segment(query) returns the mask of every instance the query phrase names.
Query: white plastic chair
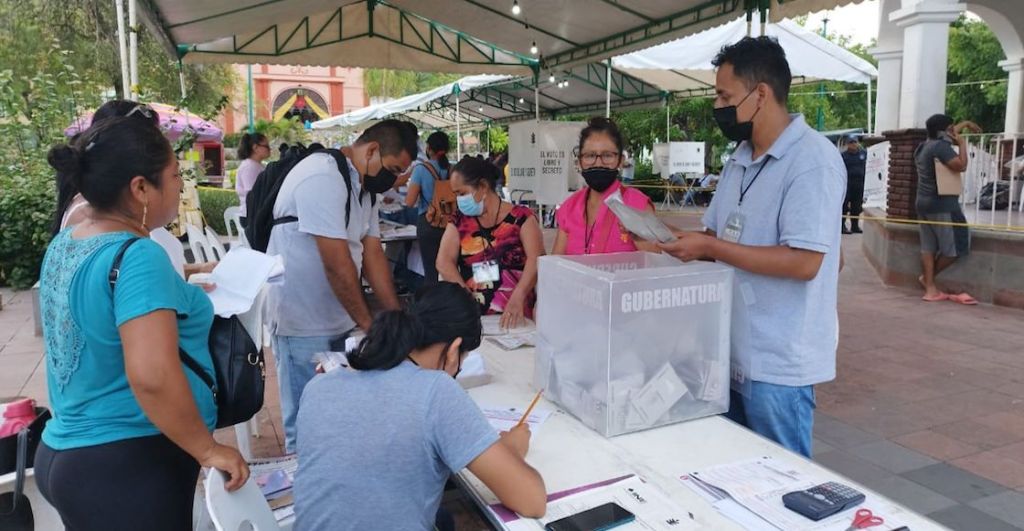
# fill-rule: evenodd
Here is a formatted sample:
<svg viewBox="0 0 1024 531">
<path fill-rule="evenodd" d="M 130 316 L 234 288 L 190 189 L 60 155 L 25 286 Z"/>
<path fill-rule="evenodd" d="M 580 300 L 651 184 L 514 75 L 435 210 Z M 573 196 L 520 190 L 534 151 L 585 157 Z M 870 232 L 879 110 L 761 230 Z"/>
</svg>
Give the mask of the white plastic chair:
<svg viewBox="0 0 1024 531">
<path fill-rule="evenodd" d="M 244 524 L 248 524 L 256 531 L 280 531 L 280 528 L 266 500 L 252 477 L 239 489 L 234 492 L 227 492 L 225 488 L 225 478 L 223 473 L 215 469 L 208 469 L 204 483 L 207 508 L 217 531 L 238 531 Z"/>
<path fill-rule="evenodd" d="M 249 247 L 244 230 L 241 225 L 241 209 L 237 206 L 227 207 L 224 213 L 224 221 L 227 232 L 228 241 L 232 247 L 238 246 Z"/>
<path fill-rule="evenodd" d="M 208 241 L 204 233 L 197 227 L 189 223 L 186 227 L 186 231 L 190 248 L 194 259 L 193 263 L 201 263 L 213 260 L 213 250 Z"/>
<path fill-rule="evenodd" d="M 205 226 L 205 232 L 206 238 L 212 251 L 212 256 L 209 260 L 222 260 L 227 253 L 227 251 L 220 239 L 220 236 L 209 226 Z"/>
</svg>

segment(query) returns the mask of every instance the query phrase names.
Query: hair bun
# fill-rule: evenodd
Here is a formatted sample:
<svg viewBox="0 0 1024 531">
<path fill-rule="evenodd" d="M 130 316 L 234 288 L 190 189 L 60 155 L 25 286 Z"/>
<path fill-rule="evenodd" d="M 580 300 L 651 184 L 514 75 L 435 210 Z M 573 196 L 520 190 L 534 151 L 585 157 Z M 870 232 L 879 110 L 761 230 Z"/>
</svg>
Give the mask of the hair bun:
<svg viewBox="0 0 1024 531">
<path fill-rule="evenodd" d="M 76 148 L 66 144 L 62 144 L 53 147 L 49 152 L 47 158 L 48 163 L 59 173 L 72 176 L 76 176 L 81 173 L 82 157 L 82 153 Z"/>
</svg>

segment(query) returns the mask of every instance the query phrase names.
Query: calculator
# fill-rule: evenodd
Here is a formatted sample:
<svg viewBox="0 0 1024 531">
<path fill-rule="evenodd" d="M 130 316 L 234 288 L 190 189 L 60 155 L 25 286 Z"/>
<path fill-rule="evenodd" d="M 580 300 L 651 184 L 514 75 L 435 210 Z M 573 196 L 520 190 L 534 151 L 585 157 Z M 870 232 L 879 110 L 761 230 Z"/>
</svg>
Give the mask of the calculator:
<svg viewBox="0 0 1024 531">
<path fill-rule="evenodd" d="M 865 502 L 865 495 L 857 490 L 835 482 L 828 482 L 804 490 L 791 492 L 782 496 L 785 507 L 814 521 L 818 521 Z"/>
</svg>

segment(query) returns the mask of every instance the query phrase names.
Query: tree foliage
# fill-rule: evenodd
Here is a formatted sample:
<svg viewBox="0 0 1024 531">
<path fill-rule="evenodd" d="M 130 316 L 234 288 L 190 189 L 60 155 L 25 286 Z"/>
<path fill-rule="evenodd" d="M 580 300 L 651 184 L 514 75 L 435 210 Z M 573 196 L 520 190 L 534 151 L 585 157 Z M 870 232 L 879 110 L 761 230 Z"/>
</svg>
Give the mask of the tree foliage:
<svg viewBox="0 0 1024 531">
<path fill-rule="evenodd" d="M 946 102 L 948 114 L 956 120 L 973 120 L 987 132 L 1003 131 L 1007 98 L 1007 72 L 996 64 L 1006 57 L 997 38 L 984 22 L 968 19 L 962 16 L 951 25 L 949 37 L 949 63 L 947 82 L 953 85 L 947 88 Z M 975 84 L 956 85 L 971 82 Z"/>
<path fill-rule="evenodd" d="M 396 98 L 421 92 L 458 80 L 463 76 L 457 74 L 421 72 L 402 70 L 380 69 L 368 69 L 363 72 L 365 89 L 369 98 L 381 98 L 385 99 Z"/>
</svg>

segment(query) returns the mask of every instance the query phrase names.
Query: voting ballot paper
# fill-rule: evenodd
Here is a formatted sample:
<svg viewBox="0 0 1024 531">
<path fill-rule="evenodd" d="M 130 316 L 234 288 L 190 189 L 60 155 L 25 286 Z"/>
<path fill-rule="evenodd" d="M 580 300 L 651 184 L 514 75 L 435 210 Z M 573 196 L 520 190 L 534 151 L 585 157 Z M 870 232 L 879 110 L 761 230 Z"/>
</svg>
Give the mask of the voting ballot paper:
<svg viewBox="0 0 1024 531">
<path fill-rule="evenodd" d="M 605 199 L 605 203 L 629 232 L 647 241 L 664 243 L 671 242 L 677 239 L 668 226 L 661 222 L 653 212 L 637 210 L 624 203 L 620 190 L 617 190 Z"/>
</svg>

